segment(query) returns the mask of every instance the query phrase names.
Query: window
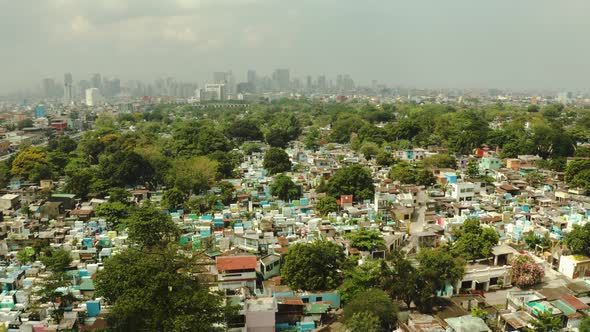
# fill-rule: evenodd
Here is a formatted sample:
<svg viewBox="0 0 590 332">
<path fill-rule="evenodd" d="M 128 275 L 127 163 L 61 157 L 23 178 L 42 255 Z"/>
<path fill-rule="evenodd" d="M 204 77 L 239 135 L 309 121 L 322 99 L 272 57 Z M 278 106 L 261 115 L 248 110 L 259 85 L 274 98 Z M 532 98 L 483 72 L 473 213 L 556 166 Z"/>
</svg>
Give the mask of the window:
<svg viewBox="0 0 590 332">
<path fill-rule="evenodd" d="M 305 303 L 309 303 L 309 298 L 302 298 L 302 302 Z"/>
<path fill-rule="evenodd" d="M 490 278 L 489 284 L 490 286 L 497 285 L 498 281 L 498 277 L 493 277 L 495 278 Z"/>
<path fill-rule="evenodd" d="M 316 302 L 320 302 L 323 301 L 323 297 L 316 297 Z"/>
</svg>

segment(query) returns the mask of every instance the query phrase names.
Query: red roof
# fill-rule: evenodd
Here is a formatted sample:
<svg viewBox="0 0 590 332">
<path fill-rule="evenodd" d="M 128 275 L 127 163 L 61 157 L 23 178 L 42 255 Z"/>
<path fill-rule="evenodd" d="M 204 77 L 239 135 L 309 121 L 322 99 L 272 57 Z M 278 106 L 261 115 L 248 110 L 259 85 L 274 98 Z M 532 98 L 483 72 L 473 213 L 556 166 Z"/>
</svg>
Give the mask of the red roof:
<svg viewBox="0 0 590 332">
<path fill-rule="evenodd" d="M 574 296 L 563 296 L 562 299 L 577 310 L 582 310 L 589 309 L 590 307 L 590 306 L 587 305 Z"/>
<path fill-rule="evenodd" d="M 218 271 L 225 271 L 240 270 L 255 269 L 257 265 L 257 257 L 252 255 L 246 256 L 234 256 L 216 257 L 216 263 Z"/>
</svg>

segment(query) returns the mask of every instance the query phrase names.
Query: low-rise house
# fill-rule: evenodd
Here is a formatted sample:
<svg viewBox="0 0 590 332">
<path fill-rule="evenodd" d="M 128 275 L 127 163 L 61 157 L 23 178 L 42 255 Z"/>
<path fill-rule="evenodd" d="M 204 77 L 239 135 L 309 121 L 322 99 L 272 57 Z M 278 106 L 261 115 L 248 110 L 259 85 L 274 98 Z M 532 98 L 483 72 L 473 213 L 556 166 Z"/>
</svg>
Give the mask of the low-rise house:
<svg viewBox="0 0 590 332">
<path fill-rule="evenodd" d="M 566 276 L 572 279 L 581 278 L 585 277 L 590 276 L 590 258 L 586 256 L 580 255 L 571 255 L 567 256 L 561 256 L 558 271 L 562 273 Z"/>
<path fill-rule="evenodd" d="M 0 210 L 5 210 L 14 209 L 19 206 L 20 200 L 20 196 L 15 194 L 6 194 L 0 197 Z"/>
<path fill-rule="evenodd" d="M 508 265 L 502 266 L 493 266 L 478 264 L 471 264 L 466 267 L 466 271 L 462 279 L 456 284 L 455 293 L 459 293 L 460 290 L 470 290 L 489 291 L 490 288 L 496 288 L 505 287 L 511 285 L 512 279 L 512 267 Z"/>
<path fill-rule="evenodd" d="M 483 319 L 469 315 L 457 317 L 451 318 L 446 318 L 445 321 L 448 325 L 447 332 L 491 332 L 491 329 L 487 325 Z"/>
<path fill-rule="evenodd" d="M 245 255 L 243 256 L 236 256 L 216 257 L 216 263 L 217 277 L 220 289 L 224 289 L 231 290 L 243 287 L 247 287 L 251 289 L 256 289 L 256 278 L 257 257 L 253 255 Z"/>
<path fill-rule="evenodd" d="M 277 303 L 275 297 L 258 297 L 260 298 L 246 299 L 244 308 L 246 324 L 246 332 L 274 332 L 275 330 L 276 321 L 275 316 L 278 311 Z"/>
</svg>

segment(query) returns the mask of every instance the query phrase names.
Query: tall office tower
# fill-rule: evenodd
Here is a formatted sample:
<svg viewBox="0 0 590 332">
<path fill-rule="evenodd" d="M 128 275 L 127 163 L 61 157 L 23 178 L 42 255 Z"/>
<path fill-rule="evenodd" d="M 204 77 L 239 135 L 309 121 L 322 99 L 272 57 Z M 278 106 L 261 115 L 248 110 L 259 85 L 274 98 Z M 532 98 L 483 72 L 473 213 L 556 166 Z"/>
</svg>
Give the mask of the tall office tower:
<svg viewBox="0 0 590 332">
<path fill-rule="evenodd" d="M 46 78 L 42 80 L 42 93 L 45 98 L 50 98 L 54 96 L 55 87 L 54 89 L 54 87 L 55 83 L 53 79 L 49 78 Z"/>
<path fill-rule="evenodd" d="M 103 92 L 104 96 L 112 97 L 118 95 L 121 91 L 121 84 L 119 79 L 109 79 L 105 78 L 103 82 L 103 87 L 104 85 Z"/>
<path fill-rule="evenodd" d="M 85 97 L 86 105 L 89 106 L 96 106 L 102 102 L 102 97 L 99 89 L 95 88 L 90 88 L 85 91 Z"/>
<path fill-rule="evenodd" d="M 213 75 L 213 83 L 216 84 L 226 84 L 227 82 L 227 73 L 225 72 L 214 72 Z"/>
<path fill-rule="evenodd" d="M 74 96 L 73 85 L 73 81 L 71 73 L 67 73 L 65 74 L 64 75 L 64 89 L 63 102 L 65 105 L 69 105 L 72 103 Z"/>
<path fill-rule="evenodd" d="M 327 87 L 326 81 L 326 77 L 324 75 L 320 75 L 317 80 L 318 90 L 321 92 L 325 92 Z"/>
<path fill-rule="evenodd" d="M 273 74 L 273 80 L 275 84 L 274 84 L 279 90 L 280 91 L 288 91 L 290 88 L 290 73 L 289 69 L 276 69 Z"/>
<path fill-rule="evenodd" d="M 224 84 L 212 83 L 214 84 L 206 84 L 205 87 L 204 91 L 202 91 L 201 96 L 201 100 L 206 100 L 223 101 L 227 99 L 226 93 L 225 86 Z"/>
<path fill-rule="evenodd" d="M 309 92 L 311 92 L 313 88 L 312 78 L 309 74 L 306 78 L 306 90 Z"/>
<path fill-rule="evenodd" d="M 102 90 L 102 79 L 100 74 L 98 73 L 97 73 L 93 75 L 91 79 L 91 87 L 96 88 L 100 90 Z"/>
<path fill-rule="evenodd" d="M 247 82 L 252 84 L 256 85 L 257 79 L 257 74 L 255 70 L 248 70 L 247 75 Z"/>
<path fill-rule="evenodd" d="M 229 95 L 233 96 L 235 93 L 236 85 L 235 78 L 232 71 L 231 70 L 226 73 L 226 81 L 227 79 L 226 86 L 226 90 Z"/>
<path fill-rule="evenodd" d="M 90 88 L 91 88 L 91 85 L 89 81 L 85 80 L 80 80 L 78 83 L 78 87 L 77 96 L 84 98 L 85 98 L 85 91 Z"/>
</svg>

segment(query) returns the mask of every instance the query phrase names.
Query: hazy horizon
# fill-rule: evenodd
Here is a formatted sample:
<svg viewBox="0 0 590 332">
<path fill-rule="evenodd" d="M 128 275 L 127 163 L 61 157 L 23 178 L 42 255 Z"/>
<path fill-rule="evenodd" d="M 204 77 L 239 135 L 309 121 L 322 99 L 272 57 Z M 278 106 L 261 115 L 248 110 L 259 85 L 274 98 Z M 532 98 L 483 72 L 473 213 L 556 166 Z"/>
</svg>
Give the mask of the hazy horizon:
<svg viewBox="0 0 590 332">
<path fill-rule="evenodd" d="M 295 2 L 280 0 L 184 0 L 165 1 L 145 0 L 22 0 L 16 1 L 0 0 L 0 41 L 0 94 L 37 86 L 44 77 L 51 77 L 62 83 L 64 72 L 73 72 L 75 82 L 96 72 L 108 77 L 118 77 L 124 82 L 131 79 L 150 80 L 156 77 L 172 76 L 180 81 L 201 82 L 211 78 L 212 72 L 233 70 L 238 80 L 244 80 L 248 68 L 268 75 L 276 68 L 290 68 L 292 77 L 324 74 L 332 78 L 337 74 L 350 74 L 357 83 L 367 84 L 374 79 L 380 83 L 431 88 L 479 88 L 588 90 L 590 45 L 584 42 L 590 34 L 590 20 L 586 19 L 590 3 L 583 0 L 556 1 L 542 0 L 496 1 L 441 0 L 347 2 L 332 0 L 304 0 Z"/>
</svg>

